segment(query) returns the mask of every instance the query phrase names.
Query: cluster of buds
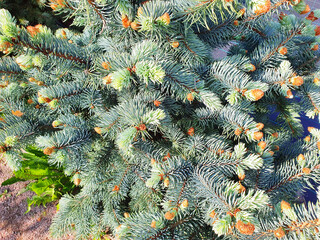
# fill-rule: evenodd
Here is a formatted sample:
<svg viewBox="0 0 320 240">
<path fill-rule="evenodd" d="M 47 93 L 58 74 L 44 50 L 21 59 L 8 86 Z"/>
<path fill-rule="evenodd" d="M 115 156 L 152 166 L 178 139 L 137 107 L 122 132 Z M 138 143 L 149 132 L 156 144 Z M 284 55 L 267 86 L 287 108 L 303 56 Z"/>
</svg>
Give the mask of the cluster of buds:
<svg viewBox="0 0 320 240">
<path fill-rule="evenodd" d="M 238 231 L 243 234 L 248 235 L 252 235 L 254 233 L 255 227 L 252 223 L 248 222 L 246 223 L 242 222 L 244 221 L 238 220 L 235 226 Z"/>
<path fill-rule="evenodd" d="M 271 9 L 271 1 L 269 0 L 255 0 L 253 1 L 253 5 L 252 9 L 255 14 L 258 15 L 266 13 Z"/>
<path fill-rule="evenodd" d="M 14 44 L 4 38 L 5 39 L 0 39 L 0 51 L 1 51 L 5 54 L 7 54 L 11 52 L 12 49 L 13 51 L 13 48 Z"/>
<path fill-rule="evenodd" d="M 307 4 L 306 3 L 304 0 L 300 0 L 298 1 L 293 1 L 293 6 L 294 4 L 293 8 L 295 11 L 302 15 L 307 13 L 310 12 L 310 6 Z"/>
<path fill-rule="evenodd" d="M 39 33 L 41 32 L 42 28 L 43 28 L 41 24 L 38 24 L 34 26 L 28 26 L 27 29 L 28 33 L 33 37 Z"/>
<path fill-rule="evenodd" d="M 38 92 L 38 102 L 41 104 L 48 103 L 48 104 L 52 110 L 53 110 L 59 106 L 59 102 L 58 99 L 54 98 L 55 99 L 51 99 L 47 97 L 43 96 Z"/>
<path fill-rule="evenodd" d="M 145 124 L 141 123 L 139 126 L 135 126 L 135 127 L 137 130 L 138 131 L 145 131 L 147 128 Z"/>
<path fill-rule="evenodd" d="M 65 1 L 63 0 L 50 0 L 50 6 L 54 11 L 57 10 L 58 10 L 65 7 L 66 5 Z"/>
</svg>

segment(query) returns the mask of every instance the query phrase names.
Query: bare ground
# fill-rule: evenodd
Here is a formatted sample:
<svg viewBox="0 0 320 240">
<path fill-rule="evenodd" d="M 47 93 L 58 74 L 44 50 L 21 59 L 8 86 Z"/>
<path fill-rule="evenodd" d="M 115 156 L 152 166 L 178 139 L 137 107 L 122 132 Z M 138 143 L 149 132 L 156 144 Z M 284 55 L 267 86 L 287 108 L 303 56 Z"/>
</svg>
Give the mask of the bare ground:
<svg viewBox="0 0 320 240">
<path fill-rule="evenodd" d="M 46 207 L 40 206 L 33 207 L 29 213 L 25 214 L 27 207 L 27 198 L 33 195 L 30 191 L 17 196 L 18 192 L 27 184 L 24 182 L 20 182 L 9 186 L 0 187 L 0 240 L 46 240 L 51 239 L 49 233 L 49 229 L 53 217 L 56 211 L 56 202 L 47 204 Z M 12 176 L 12 172 L 8 166 L 4 166 L 3 162 L 0 162 L 0 185 L 5 180 Z M 70 240 L 74 238 L 71 236 L 67 236 L 63 239 Z"/>
</svg>

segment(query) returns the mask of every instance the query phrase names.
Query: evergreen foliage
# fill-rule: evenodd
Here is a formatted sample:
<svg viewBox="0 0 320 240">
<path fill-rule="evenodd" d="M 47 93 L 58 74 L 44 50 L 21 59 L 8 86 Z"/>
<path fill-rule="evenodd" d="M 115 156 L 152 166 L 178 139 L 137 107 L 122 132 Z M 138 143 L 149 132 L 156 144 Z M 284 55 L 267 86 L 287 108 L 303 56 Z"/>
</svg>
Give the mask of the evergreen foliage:
<svg viewBox="0 0 320 240">
<path fill-rule="evenodd" d="M 97 238 L 110 230 L 117 239 L 320 239 L 319 229 L 320 219 L 319 203 L 302 204 L 298 199 L 297 192 L 312 188 L 314 183 L 320 184 L 320 129 L 310 128 L 306 138 L 300 118 L 304 114 L 311 118 L 319 117 L 320 100 L 319 96 L 320 84 L 316 63 L 319 58 L 318 46 L 320 29 L 311 23 L 320 16 L 320 10 L 311 11 L 303 0 L 155 0 L 151 1 L 127 0 L 51 0 L 50 5 L 54 12 L 64 15 L 84 31 L 80 34 L 65 28 L 54 32 L 43 25 L 23 27 L 3 8 L 0 12 L 0 50 L 12 56 L 4 56 L 0 62 L 1 85 L 0 100 L 1 111 L 0 134 L 1 150 L 12 169 L 19 170 L 23 164 L 19 152 L 28 145 L 37 144 L 48 157 L 50 163 L 62 166 L 66 174 L 77 178 L 82 190 L 77 194 L 66 194 L 62 198 L 51 228 L 52 235 L 57 238 L 73 230 L 78 239 Z M 219 61 L 211 54 L 221 46 L 229 47 L 227 56 Z M 310 12 L 305 19 L 279 12 L 293 8 L 299 14 Z"/>
<path fill-rule="evenodd" d="M 45 25 L 53 29 L 57 29 L 59 24 L 61 28 L 61 26 L 66 25 L 61 21 L 60 17 L 56 16 L 51 10 L 46 0 L 0 0 L 0 8 L 4 8 L 10 11 L 10 12 L 17 20 L 19 24 L 26 26 L 40 23 Z"/>
</svg>

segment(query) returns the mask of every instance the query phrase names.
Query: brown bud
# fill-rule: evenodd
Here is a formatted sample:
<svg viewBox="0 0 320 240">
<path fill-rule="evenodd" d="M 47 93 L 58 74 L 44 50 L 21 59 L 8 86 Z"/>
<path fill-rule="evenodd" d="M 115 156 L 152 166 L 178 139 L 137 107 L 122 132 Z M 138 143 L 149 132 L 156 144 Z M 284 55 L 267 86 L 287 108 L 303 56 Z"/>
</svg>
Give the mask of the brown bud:
<svg viewBox="0 0 320 240">
<path fill-rule="evenodd" d="M 76 178 L 74 180 L 74 184 L 77 186 L 80 184 L 81 180 L 82 179 Z"/>
<path fill-rule="evenodd" d="M 99 127 L 95 127 L 94 129 L 97 133 L 101 135 L 101 128 Z"/>
<path fill-rule="evenodd" d="M 108 75 L 101 79 L 103 79 L 103 80 L 106 85 L 111 83 L 112 81 L 112 75 L 110 74 Z"/>
<path fill-rule="evenodd" d="M 120 189 L 118 185 L 115 185 L 113 189 L 111 190 L 114 191 L 118 192 Z"/>
<path fill-rule="evenodd" d="M 164 179 L 164 186 L 167 187 L 169 186 L 170 181 L 168 177 Z"/>
<path fill-rule="evenodd" d="M 151 164 L 157 163 L 156 162 L 156 160 L 152 158 L 151 160 Z"/>
<path fill-rule="evenodd" d="M 304 174 L 310 174 L 311 173 L 311 169 L 309 168 L 303 168 L 302 171 Z"/>
<path fill-rule="evenodd" d="M 245 174 L 239 174 L 238 177 L 240 181 L 243 181 L 245 178 Z"/>
<path fill-rule="evenodd" d="M 145 131 L 147 128 L 145 124 L 140 124 L 139 127 L 140 132 L 141 131 Z"/>
<path fill-rule="evenodd" d="M 299 76 L 298 76 L 291 78 L 290 81 L 292 84 L 292 85 L 297 86 L 301 86 L 304 82 L 303 78 Z"/>
<path fill-rule="evenodd" d="M 275 236 L 276 237 L 280 239 L 281 238 L 285 236 L 285 233 L 282 227 L 279 227 L 279 228 L 273 231 Z"/>
<path fill-rule="evenodd" d="M 241 233 L 247 235 L 252 235 L 255 229 L 255 226 L 251 223 L 250 222 L 246 223 L 245 223 L 240 220 L 238 220 L 235 226 L 238 230 Z"/>
<path fill-rule="evenodd" d="M 257 101 L 263 97 L 264 96 L 264 92 L 262 90 L 258 89 L 254 89 L 252 90 L 251 91 L 253 98 L 254 96 L 255 101 Z"/>
<path fill-rule="evenodd" d="M 43 153 L 47 155 L 51 155 L 54 151 L 55 147 L 48 147 L 44 149 L 43 152 Z"/>
<path fill-rule="evenodd" d="M 195 132 L 194 128 L 192 127 L 190 128 L 189 128 L 187 133 L 189 136 L 193 136 Z"/>
<path fill-rule="evenodd" d="M 153 100 L 155 101 L 153 102 L 156 107 L 159 107 L 161 103 L 161 102 L 157 100 Z"/>
<path fill-rule="evenodd" d="M 182 201 L 181 206 L 183 208 L 187 208 L 189 204 L 187 199 L 186 199 Z"/>
<path fill-rule="evenodd" d="M 216 215 L 215 210 L 212 210 L 212 211 L 209 216 L 212 218 L 214 218 Z"/>
<path fill-rule="evenodd" d="M 260 131 L 261 130 L 264 128 L 264 124 L 263 123 L 259 123 L 256 125 L 256 129 L 257 127 Z"/>
<path fill-rule="evenodd" d="M 128 28 L 131 24 L 131 20 L 130 22 L 128 18 L 125 14 L 125 16 L 122 16 L 122 24 L 124 28 Z"/>
<path fill-rule="evenodd" d="M 255 140 L 259 140 L 263 138 L 263 133 L 261 132 L 255 132 L 254 134 L 254 138 Z"/>
<path fill-rule="evenodd" d="M 296 158 L 300 161 L 305 160 L 305 158 L 303 154 L 299 154 L 298 158 Z"/>
<path fill-rule="evenodd" d="M 132 29 L 136 31 L 137 30 L 139 29 L 140 25 L 140 24 L 136 22 L 132 22 L 130 25 Z"/>
<path fill-rule="evenodd" d="M 314 129 L 316 128 L 312 127 L 308 127 L 308 131 L 310 132 Z"/>
<path fill-rule="evenodd" d="M 175 214 L 176 213 L 172 212 L 169 211 L 165 213 L 165 218 L 168 220 L 173 220 L 175 216 Z"/>
<path fill-rule="evenodd" d="M 187 100 L 191 102 L 194 100 L 193 94 L 192 93 L 188 93 L 187 96 Z"/>
<path fill-rule="evenodd" d="M 107 70 L 110 70 L 110 63 L 108 62 L 102 62 L 102 67 Z"/>
<path fill-rule="evenodd" d="M 291 209 L 291 207 L 290 203 L 287 202 L 283 200 L 281 202 L 281 210 L 283 211 L 284 210 Z"/>
<path fill-rule="evenodd" d="M 154 220 L 153 219 L 150 226 L 153 228 L 156 228 L 156 221 Z"/>
<path fill-rule="evenodd" d="M 241 135 L 242 131 L 242 129 L 237 128 L 234 132 L 235 135 L 237 136 Z"/>
<path fill-rule="evenodd" d="M 175 48 L 179 47 L 179 42 L 177 41 L 175 41 L 171 43 L 171 45 L 174 49 Z"/>
<path fill-rule="evenodd" d="M 238 193 L 241 193 L 246 191 L 246 189 L 239 181 L 240 187 L 238 191 L 240 192 Z"/>
</svg>

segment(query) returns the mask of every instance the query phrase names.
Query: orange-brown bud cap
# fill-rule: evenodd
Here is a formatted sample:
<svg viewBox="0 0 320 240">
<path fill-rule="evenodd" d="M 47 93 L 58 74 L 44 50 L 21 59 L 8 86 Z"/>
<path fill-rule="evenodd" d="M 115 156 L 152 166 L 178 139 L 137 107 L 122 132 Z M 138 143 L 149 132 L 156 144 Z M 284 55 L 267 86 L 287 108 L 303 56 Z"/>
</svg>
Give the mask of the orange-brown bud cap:
<svg viewBox="0 0 320 240">
<path fill-rule="evenodd" d="M 291 78 L 290 81 L 292 84 L 292 85 L 297 86 L 301 86 L 304 82 L 303 78 L 299 76 L 298 76 Z"/>
<path fill-rule="evenodd" d="M 251 92 L 255 100 L 256 101 L 257 101 L 263 97 L 264 96 L 264 92 L 262 90 L 258 89 L 254 89 L 252 90 L 251 91 Z"/>
<path fill-rule="evenodd" d="M 165 218 L 168 220 L 173 220 L 175 216 L 175 214 L 176 213 L 172 212 L 169 211 L 165 213 Z"/>
<path fill-rule="evenodd" d="M 242 131 L 243 130 L 238 128 L 234 131 L 235 135 L 239 136 L 240 134 L 241 136 Z"/>
<path fill-rule="evenodd" d="M 194 99 L 194 98 L 192 93 L 188 93 L 187 98 L 188 101 L 192 102 Z"/>
<path fill-rule="evenodd" d="M 238 177 L 240 181 L 243 181 L 244 180 L 246 175 L 244 174 L 239 174 Z"/>
<path fill-rule="evenodd" d="M 215 209 L 214 211 L 213 209 L 209 216 L 212 218 L 214 218 L 216 215 Z"/>
<path fill-rule="evenodd" d="M 157 100 L 153 100 L 155 101 L 153 102 L 156 107 L 159 107 L 161 103 L 161 102 Z"/>
<path fill-rule="evenodd" d="M 118 192 L 120 189 L 118 185 L 115 185 L 113 189 L 111 190 L 114 191 Z"/>
<path fill-rule="evenodd" d="M 316 128 L 312 127 L 308 127 L 308 131 L 310 132 L 314 129 Z"/>
<path fill-rule="evenodd" d="M 54 151 L 55 147 L 48 147 L 44 149 L 43 152 L 43 153 L 47 155 L 51 155 Z"/>
<path fill-rule="evenodd" d="M 291 90 L 290 89 L 287 91 L 287 95 L 286 98 L 293 98 L 293 95 Z"/>
<path fill-rule="evenodd" d="M 11 111 L 14 116 L 21 117 L 25 114 L 19 110 L 13 111 L 14 110 Z"/>
<path fill-rule="evenodd" d="M 110 74 L 106 76 L 103 78 L 104 83 L 106 84 L 110 84 L 112 81 L 112 75 Z"/>
<path fill-rule="evenodd" d="M 302 160 L 305 160 L 305 158 L 303 154 L 299 154 L 298 158 L 296 159 L 300 161 Z"/>
<path fill-rule="evenodd" d="M 74 180 L 74 184 L 77 186 L 80 184 L 81 180 L 82 179 L 76 178 Z"/>
<path fill-rule="evenodd" d="M 164 13 L 159 19 L 163 20 L 163 22 L 164 20 L 166 24 L 169 25 L 170 23 L 170 15 L 168 13 Z"/>
<path fill-rule="evenodd" d="M 260 130 L 262 130 L 264 128 L 264 124 L 263 123 L 259 123 L 255 126 Z"/>
<path fill-rule="evenodd" d="M 98 132 L 96 133 L 101 134 L 101 128 L 100 127 L 96 127 L 94 128 L 95 132 Z"/>
<path fill-rule="evenodd" d="M 171 158 L 171 156 L 169 152 L 168 152 L 166 156 L 165 155 L 163 161 L 164 159 L 164 161 L 168 159 L 169 158 Z"/>
<path fill-rule="evenodd" d="M 152 228 L 156 228 L 156 221 L 154 220 L 153 219 L 150 225 Z"/>
<path fill-rule="evenodd" d="M 165 187 L 168 187 L 170 183 L 170 181 L 168 177 L 166 178 L 165 178 L 163 182 Z"/>
<path fill-rule="evenodd" d="M 278 238 L 279 239 L 285 236 L 285 233 L 282 227 L 279 227 L 279 228 L 273 231 L 274 232 L 274 236 Z"/>
<path fill-rule="evenodd" d="M 108 62 L 102 62 L 102 64 L 101 64 L 104 69 L 109 70 L 110 70 L 110 63 Z"/>
<path fill-rule="evenodd" d="M 178 46 L 180 45 L 178 41 L 175 41 L 171 43 L 171 46 L 174 48 L 180 47 Z"/>
<path fill-rule="evenodd" d="M 130 25 L 133 30 L 137 31 L 139 29 L 140 25 L 140 24 L 136 22 L 132 22 Z"/>
<path fill-rule="evenodd" d="M 127 28 L 131 25 L 131 21 L 129 21 L 128 16 L 125 15 L 121 17 L 123 18 L 120 20 L 122 20 L 122 24 L 124 28 Z"/>
<path fill-rule="evenodd" d="M 281 202 L 281 209 L 284 210 L 291 209 L 291 207 L 290 203 L 287 202 L 283 200 Z"/>
<path fill-rule="evenodd" d="M 187 133 L 189 136 L 193 136 L 195 132 L 195 130 L 192 126 L 191 128 L 189 128 Z"/>
<path fill-rule="evenodd" d="M 246 188 L 239 182 L 240 187 L 238 191 L 239 191 L 239 193 L 245 192 L 246 190 Z"/>
<path fill-rule="evenodd" d="M 263 151 L 266 147 L 266 142 L 264 141 L 262 141 L 258 143 L 258 145 Z"/>
<path fill-rule="evenodd" d="M 183 208 L 187 208 L 189 204 L 188 201 L 188 199 L 186 199 L 182 201 L 181 206 Z"/>
<path fill-rule="evenodd" d="M 305 14 L 309 12 L 311 11 L 309 10 L 311 10 L 309 5 L 307 3 L 306 6 L 304 10 L 300 12 L 301 15 Z"/>
<path fill-rule="evenodd" d="M 139 7 L 137 11 L 137 16 L 140 16 L 143 12 L 143 11 L 142 7 Z"/>
<path fill-rule="evenodd" d="M 37 81 L 34 77 L 30 77 L 28 80 L 31 82 L 37 82 Z"/>
<path fill-rule="evenodd" d="M 255 226 L 251 223 L 250 222 L 246 223 L 245 223 L 240 220 L 238 220 L 235 226 L 238 230 L 241 233 L 247 235 L 252 235 L 255 229 Z"/>
<path fill-rule="evenodd" d="M 316 21 L 318 18 L 314 16 L 314 12 L 313 11 L 311 12 L 310 13 L 306 18 L 307 20 Z"/>
<path fill-rule="evenodd" d="M 315 44 L 311 49 L 311 50 L 316 51 L 319 49 L 319 45 L 317 44 Z"/>
<path fill-rule="evenodd" d="M 255 140 L 259 140 L 263 138 L 263 132 L 255 132 L 254 134 L 254 138 Z"/>
<path fill-rule="evenodd" d="M 311 173 L 311 169 L 309 168 L 304 168 L 303 167 L 302 172 L 306 174 L 310 174 Z"/>
<path fill-rule="evenodd" d="M 278 50 L 278 52 L 282 55 L 286 55 L 287 53 L 287 48 L 285 47 L 280 47 Z"/>
</svg>

